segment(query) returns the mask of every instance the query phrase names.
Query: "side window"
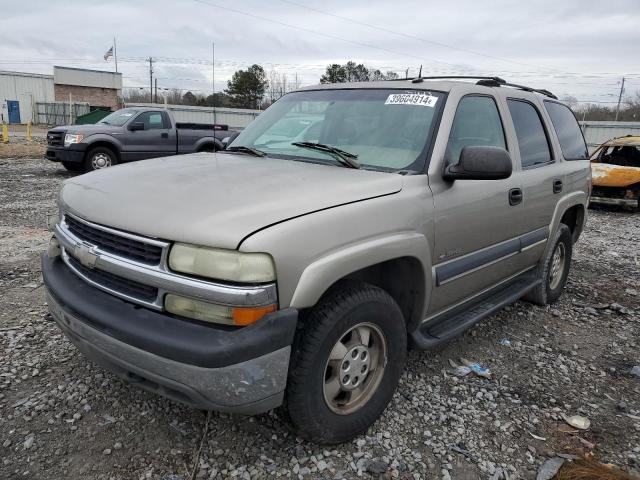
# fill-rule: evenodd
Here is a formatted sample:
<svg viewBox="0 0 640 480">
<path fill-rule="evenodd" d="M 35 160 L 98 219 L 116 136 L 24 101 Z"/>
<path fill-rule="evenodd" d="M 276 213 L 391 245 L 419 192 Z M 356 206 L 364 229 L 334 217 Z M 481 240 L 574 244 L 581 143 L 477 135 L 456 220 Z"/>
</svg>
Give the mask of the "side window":
<svg viewBox="0 0 640 480">
<path fill-rule="evenodd" d="M 504 131 L 496 103 L 493 98 L 486 96 L 465 96 L 459 102 L 453 122 L 445 156 L 445 164 L 457 164 L 462 150 L 465 146 L 492 146 L 506 148 Z"/>
<path fill-rule="evenodd" d="M 525 101 L 509 99 L 507 101 L 509 109 L 513 122 L 519 146 L 522 167 L 528 167 L 533 165 L 547 163 L 552 160 L 552 156 L 548 139 L 539 114 L 536 108 L 531 104 Z"/>
<path fill-rule="evenodd" d="M 145 130 L 154 129 L 161 129 L 165 128 L 163 118 L 162 112 L 144 112 L 137 117 L 135 121 L 144 123 L 145 127 Z"/>
<path fill-rule="evenodd" d="M 588 150 L 580 127 L 572 111 L 566 106 L 557 102 L 545 101 L 545 107 L 551 119 L 559 140 L 564 159 L 569 160 L 588 159 Z"/>
</svg>

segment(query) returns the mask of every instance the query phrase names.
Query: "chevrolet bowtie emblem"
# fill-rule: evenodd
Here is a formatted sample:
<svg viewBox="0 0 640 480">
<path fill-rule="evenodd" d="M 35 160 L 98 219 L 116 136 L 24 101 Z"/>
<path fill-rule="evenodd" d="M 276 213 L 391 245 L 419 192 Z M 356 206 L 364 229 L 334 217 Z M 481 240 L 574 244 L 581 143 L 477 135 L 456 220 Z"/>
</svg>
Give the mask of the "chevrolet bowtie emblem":
<svg viewBox="0 0 640 480">
<path fill-rule="evenodd" d="M 75 246 L 74 251 L 74 255 L 79 262 L 84 266 L 88 268 L 92 269 L 94 268 L 98 258 L 98 254 L 94 252 L 95 248 L 91 245 L 85 244 L 80 244 Z"/>
</svg>

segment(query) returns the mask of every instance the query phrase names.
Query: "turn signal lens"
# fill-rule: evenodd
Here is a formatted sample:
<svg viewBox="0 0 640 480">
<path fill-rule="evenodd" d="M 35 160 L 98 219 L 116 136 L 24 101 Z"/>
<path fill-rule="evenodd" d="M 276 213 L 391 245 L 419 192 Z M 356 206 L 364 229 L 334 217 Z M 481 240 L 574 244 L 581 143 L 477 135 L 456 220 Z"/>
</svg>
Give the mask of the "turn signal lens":
<svg viewBox="0 0 640 480">
<path fill-rule="evenodd" d="M 256 322 L 266 315 L 266 314 L 271 313 L 276 311 L 276 305 L 270 305 L 262 307 L 238 308 L 233 308 L 233 319 L 235 325 L 249 325 Z"/>
<path fill-rule="evenodd" d="M 169 312 L 178 315 L 206 322 L 228 325 L 243 326 L 253 324 L 269 313 L 276 311 L 276 306 L 272 305 L 256 307 L 234 307 L 219 305 L 199 300 L 168 293 L 165 298 L 165 309 Z"/>
</svg>

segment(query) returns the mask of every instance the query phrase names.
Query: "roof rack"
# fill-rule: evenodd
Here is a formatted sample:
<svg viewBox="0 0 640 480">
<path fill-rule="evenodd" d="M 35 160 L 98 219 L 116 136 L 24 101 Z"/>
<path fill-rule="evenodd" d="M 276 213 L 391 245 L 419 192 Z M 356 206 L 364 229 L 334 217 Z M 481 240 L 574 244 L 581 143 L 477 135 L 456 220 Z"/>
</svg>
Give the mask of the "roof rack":
<svg viewBox="0 0 640 480">
<path fill-rule="evenodd" d="M 507 82 L 505 80 L 499 77 L 495 76 L 465 76 L 448 75 L 444 76 L 423 76 L 403 78 L 391 79 L 387 81 L 406 81 L 410 80 L 414 83 L 419 83 L 425 80 L 437 80 L 452 79 L 456 80 L 463 79 L 473 79 L 492 80 L 498 83 L 504 84 Z"/>
<path fill-rule="evenodd" d="M 405 78 L 392 79 L 388 81 L 406 81 L 410 80 L 413 83 L 419 83 L 425 80 L 441 80 L 452 79 L 456 80 L 467 79 L 473 79 L 478 80 L 475 84 L 490 87 L 502 87 L 500 86 L 510 87 L 529 92 L 538 93 L 557 100 L 559 98 L 551 92 L 545 89 L 537 89 L 517 84 L 510 83 L 498 76 L 453 76 L 424 76 Z"/>
</svg>

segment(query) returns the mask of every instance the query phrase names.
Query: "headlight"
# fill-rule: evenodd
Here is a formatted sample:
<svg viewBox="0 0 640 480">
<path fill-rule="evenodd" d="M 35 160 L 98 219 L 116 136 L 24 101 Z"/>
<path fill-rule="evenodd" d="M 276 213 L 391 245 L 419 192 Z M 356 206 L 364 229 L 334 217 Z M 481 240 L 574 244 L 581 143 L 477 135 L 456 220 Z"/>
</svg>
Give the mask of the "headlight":
<svg viewBox="0 0 640 480">
<path fill-rule="evenodd" d="M 207 322 L 229 325 L 244 326 L 254 323 L 261 319 L 263 316 L 276 310 L 276 305 L 271 305 L 255 307 L 235 307 L 213 304 L 208 302 L 168 293 L 165 297 L 165 309 L 169 312 L 174 314 Z"/>
<path fill-rule="evenodd" d="M 72 144 L 76 144 L 82 142 L 84 135 L 80 134 L 67 134 L 65 135 L 64 146 L 66 147 Z"/>
<path fill-rule="evenodd" d="M 260 283 L 271 282 L 275 280 L 275 268 L 272 257 L 265 253 L 247 253 L 237 251 L 202 247 L 184 244 L 175 244 L 170 251 L 169 260 L 169 265 L 172 270 L 179 272 L 215 279 L 241 283 Z"/>
</svg>

